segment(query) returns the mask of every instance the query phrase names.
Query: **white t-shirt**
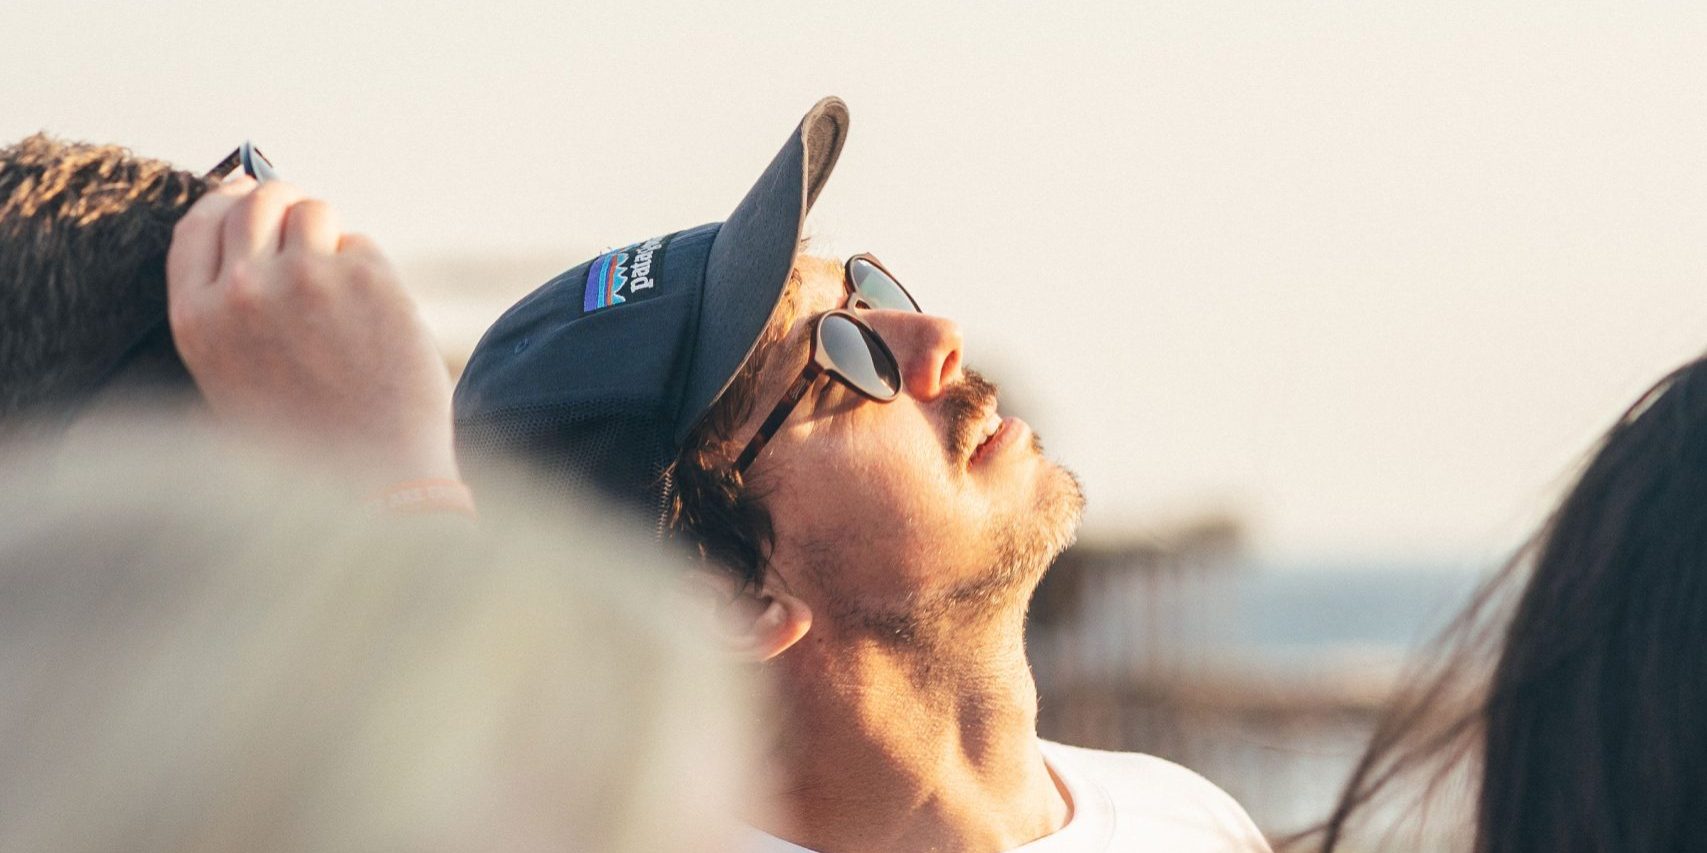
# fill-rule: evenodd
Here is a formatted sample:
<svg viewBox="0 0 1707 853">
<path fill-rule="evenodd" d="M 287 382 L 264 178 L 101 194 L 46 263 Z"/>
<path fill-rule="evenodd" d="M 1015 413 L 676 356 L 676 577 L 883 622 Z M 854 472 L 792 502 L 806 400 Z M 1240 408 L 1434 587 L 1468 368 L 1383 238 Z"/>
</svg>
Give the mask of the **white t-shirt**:
<svg viewBox="0 0 1707 853">
<path fill-rule="evenodd" d="M 1153 756 L 1086 749 L 1039 740 L 1045 762 L 1067 791 L 1072 811 L 1070 821 L 1057 832 L 1014 849 L 1010 853 L 1119 853 L 1123 851 L 1154 851 L 1170 853 L 1269 853 L 1269 846 L 1243 809 L 1230 796 L 1201 776 L 1181 766 Z M 753 842 L 745 847 L 752 853 L 812 853 L 811 850 L 755 830 Z"/>
</svg>

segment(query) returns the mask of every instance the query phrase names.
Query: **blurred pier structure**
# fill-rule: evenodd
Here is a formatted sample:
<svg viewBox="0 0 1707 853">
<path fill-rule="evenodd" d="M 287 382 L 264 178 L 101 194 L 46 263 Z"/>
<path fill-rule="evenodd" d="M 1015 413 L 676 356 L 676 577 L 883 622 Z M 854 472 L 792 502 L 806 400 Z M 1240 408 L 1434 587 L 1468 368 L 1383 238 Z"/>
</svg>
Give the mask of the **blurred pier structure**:
<svg viewBox="0 0 1707 853">
<path fill-rule="evenodd" d="M 1243 613 L 1235 598 L 1237 576 L 1243 569 L 1241 525 L 1231 516 L 1207 516 L 1158 534 L 1114 540 L 1090 536 L 1065 553 L 1040 586 L 1032 607 L 1028 646 L 1040 693 L 1040 730 L 1045 737 L 1084 746 L 1151 753 L 1191 767 L 1233 794 L 1270 835 L 1295 831 L 1325 816 L 1363 746 L 1398 673 L 1398 659 L 1355 659 L 1273 667 L 1229 642 Z"/>
</svg>

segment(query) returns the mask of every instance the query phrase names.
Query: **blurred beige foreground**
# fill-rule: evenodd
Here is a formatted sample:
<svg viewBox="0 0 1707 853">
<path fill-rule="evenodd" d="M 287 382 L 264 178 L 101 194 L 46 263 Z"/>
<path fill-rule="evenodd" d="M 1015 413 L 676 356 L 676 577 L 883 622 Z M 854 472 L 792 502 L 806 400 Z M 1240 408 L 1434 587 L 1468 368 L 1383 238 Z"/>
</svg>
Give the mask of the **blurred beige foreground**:
<svg viewBox="0 0 1707 853">
<path fill-rule="evenodd" d="M 525 497 L 483 494 L 480 529 L 456 517 L 368 519 L 325 483 L 234 450 L 183 427 L 134 420 L 85 429 L 63 448 L 0 449 L 0 851 L 420 851 L 721 850 L 737 793 L 746 790 L 745 684 L 688 635 L 653 548 L 588 508 L 550 506 L 548 526 Z"/>
</svg>

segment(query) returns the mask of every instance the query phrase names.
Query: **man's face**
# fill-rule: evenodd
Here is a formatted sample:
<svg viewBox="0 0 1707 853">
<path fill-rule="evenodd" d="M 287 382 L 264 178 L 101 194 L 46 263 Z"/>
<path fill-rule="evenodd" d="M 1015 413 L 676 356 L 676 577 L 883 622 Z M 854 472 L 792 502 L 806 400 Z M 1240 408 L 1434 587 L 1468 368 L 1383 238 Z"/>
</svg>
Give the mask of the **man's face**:
<svg viewBox="0 0 1707 853">
<path fill-rule="evenodd" d="M 958 326 L 943 317 L 910 312 L 860 309 L 855 311 L 892 349 L 901 370 L 903 392 L 890 403 L 874 403 L 840 383 L 821 377 L 747 473 L 771 512 L 777 542 L 772 564 L 790 590 L 807 601 L 816 615 L 814 630 L 865 633 L 903 641 L 915 640 L 935 627 L 984 616 L 1021 613 L 1041 573 L 1074 536 L 1083 504 L 1078 484 L 1067 471 L 1045 458 L 1028 424 L 997 413 L 996 388 L 962 365 L 963 347 Z M 804 363 L 813 318 L 846 303 L 842 267 L 837 261 L 801 259 L 800 309 L 779 356 L 760 377 L 754 416 L 739 437 L 748 438 Z"/>
</svg>

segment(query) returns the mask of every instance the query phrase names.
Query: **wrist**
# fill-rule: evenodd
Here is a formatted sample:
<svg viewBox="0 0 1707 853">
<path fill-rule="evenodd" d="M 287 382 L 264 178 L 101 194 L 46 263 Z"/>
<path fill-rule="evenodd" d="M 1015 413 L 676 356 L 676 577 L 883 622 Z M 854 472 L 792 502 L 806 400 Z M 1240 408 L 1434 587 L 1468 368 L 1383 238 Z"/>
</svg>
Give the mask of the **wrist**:
<svg viewBox="0 0 1707 853">
<path fill-rule="evenodd" d="M 453 433 L 449 428 L 447 415 L 445 429 L 436 429 L 386 440 L 382 439 L 370 441 L 366 445 L 372 453 L 365 461 L 363 479 L 374 488 L 385 487 L 404 482 L 433 480 L 461 482 L 462 478 L 455 454 Z"/>
</svg>

